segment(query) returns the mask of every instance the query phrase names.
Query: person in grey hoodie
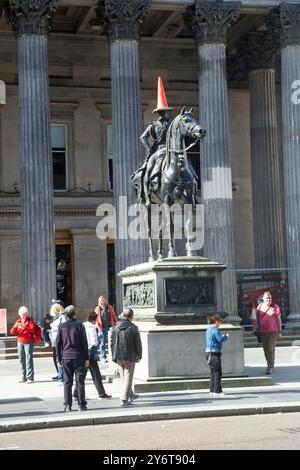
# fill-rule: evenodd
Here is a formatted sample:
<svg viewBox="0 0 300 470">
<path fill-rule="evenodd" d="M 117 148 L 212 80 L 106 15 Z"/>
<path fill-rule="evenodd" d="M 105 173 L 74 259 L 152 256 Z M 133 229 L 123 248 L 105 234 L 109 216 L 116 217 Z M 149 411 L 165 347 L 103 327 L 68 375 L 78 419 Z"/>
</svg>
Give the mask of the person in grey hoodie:
<svg viewBox="0 0 300 470">
<path fill-rule="evenodd" d="M 124 310 L 119 322 L 117 324 L 112 331 L 110 344 L 112 357 L 112 360 L 117 363 L 120 376 L 122 381 L 121 406 L 131 405 L 133 400 L 138 397 L 132 393 L 132 386 L 134 371 L 136 362 L 139 362 L 142 357 L 142 345 L 138 327 L 132 323 L 134 313 L 132 309 L 129 308 Z"/>
</svg>

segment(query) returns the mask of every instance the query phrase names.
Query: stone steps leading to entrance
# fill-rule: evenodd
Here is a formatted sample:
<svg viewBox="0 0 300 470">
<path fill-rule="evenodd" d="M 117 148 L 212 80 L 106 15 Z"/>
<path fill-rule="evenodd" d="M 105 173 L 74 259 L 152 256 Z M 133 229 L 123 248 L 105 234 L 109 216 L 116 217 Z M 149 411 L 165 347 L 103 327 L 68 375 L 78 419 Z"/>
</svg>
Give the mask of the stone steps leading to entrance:
<svg viewBox="0 0 300 470">
<path fill-rule="evenodd" d="M 298 329 L 286 329 L 282 331 L 282 335 L 281 339 L 278 340 L 276 345 L 277 347 L 281 347 L 300 346 L 300 330 Z M 258 347 L 260 346 L 258 342 L 257 343 L 257 338 L 253 335 L 253 331 L 244 331 L 244 346 L 245 348 Z"/>
</svg>

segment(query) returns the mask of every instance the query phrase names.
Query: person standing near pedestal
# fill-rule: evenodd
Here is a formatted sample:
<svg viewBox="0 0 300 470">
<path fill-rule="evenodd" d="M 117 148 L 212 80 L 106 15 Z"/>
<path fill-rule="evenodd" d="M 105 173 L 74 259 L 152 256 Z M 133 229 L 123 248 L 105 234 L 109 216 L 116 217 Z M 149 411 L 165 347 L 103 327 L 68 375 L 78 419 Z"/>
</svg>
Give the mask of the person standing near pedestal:
<svg viewBox="0 0 300 470">
<path fill-rule="evenodd" d="M 113 307 L 108 304 L 108 299 L 104 296 L 100 296 L 98 299 L 98 305 L 95 309 L 95 313 L 97 314 L 97 325 L 99 336 L 99 352 L 100 358 L 102 362 L 108 362 L 107 358 L 106 349 L 106 345 L 108 337 L 108 332 L 110 328 L 114 326 L 117 322 L 117 316 Z"/>
<path fill-rule="evenodd" d="M 276 304 L 272 304 L 272 297 L 270 292 L 265 292 L 263 296 L 263 302 L 258 305 L 257 310 L 257 329 L 260 331 L 262 339 L 262 344 L 267 364 L 266 374 L 271 375 L 274 370 L 275 353 L 276 341 L 281 338 L 281 332 L 282 328 L 281 321 L 281 314 L 279 306 Z"/>
<path fill-rule="evenodd" d="M 221 384 L 222 372 L 222 366 L 221 362 L 222 350 L 223 343 L 228 339 L 228 333 L 222 334 L 219 329 L 222 321 L 220 316 L 218 314 L 208 317 L 209 328 L 207 328 L 206 335 L 206 357 L 210 370 L 210 393 L 217 396 L 221 396 L 224 395 Z"/>
<path fill-rule="evenodd" d="M 72 389 L 74 373 L 76 381 L 78 393 L 78 400 L 79 410 L 83 411 L 87 410 L 85 396 L 85 368 L 89 368 L 88 351 L 88 345 L 86 331 L 82 323 L 76 321 L 76 314 L 74 305 L 70 305 L 63 311 L 67 318 L 66 322 L 59 325 L 56 344 L 58 365 L 63 366 L 64 386 L 64 411 L 68 412 L 72 411 Z"/>
<path fill-rule="evenodd" d="M 13 335 L 17 334 L 18 355 L 21 364 L 22 376 L 20 382 L 32 383 L 34 379 L 33 351 L 33 347 L 39 343 L 41 336 L 41 330 L 40 328 L 29 315 L 28 308 L 25 306 L 21 306 L 18 311 L 19 319 L 18 318 L 9 333 Z"/>
<path fill-rule="evenodd" d="M 112 331 L 111 336 L 111 345 L 112 360 L 117 363 L 120 376 L 122 381 L 121 406 L 131 405 L 133 400 L 138 397 L 133 393 L 132 386 L 135 364 L 135 363 L 140 361 L 142 357 L 142 346 L 141 339 L 138 327 L 132 323 L 134 313 L 132 309 L 130 308 L 123 311 L 122 317 L 116 326 Z"/>
</svg>

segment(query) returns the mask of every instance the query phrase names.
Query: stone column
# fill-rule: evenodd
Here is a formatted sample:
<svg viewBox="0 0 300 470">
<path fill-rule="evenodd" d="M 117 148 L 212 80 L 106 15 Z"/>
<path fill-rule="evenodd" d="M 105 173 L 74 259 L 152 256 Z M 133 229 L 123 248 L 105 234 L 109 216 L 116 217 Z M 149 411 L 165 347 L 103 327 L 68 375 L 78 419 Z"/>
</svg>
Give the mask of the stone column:
<svg viewBox="0 0 300 470">
<path fill-rule="evenodd" d="M 240 52 L 247 64 L 249 72 L 250 106 L 251 140 L 251 154 L 254 242 L 256 268 L 284 268 L 284 252 L 281 198 L 283 187 L 280 174 L 276 102 L 275 81 L 276 66 L 280 45 L 269 31 L 249 33 L 243 43 Z M 265 227 L 269 227 L 267 235 Z"/>
<path fill-rule="evenodd" d="M 223 292 L 223 311 L 229 315 L 225 320 L 234 323 L 239 323 L 234 255 L 232 213 L 232 179 L 231 172 L 229 122 L 227 80 L 226 73 L 226 45 L 227 33 L 231 22 L 239 16 L 239 3 L 208 2 L 197 0 L 194 7 L 187 8 L 186 19 L 191 26 L 198 49 L 199 65 L 199 113 L 201 125 L 205 128 L 207 133 L 203 143 L 200 148 L 202 191 L 202 196 L 205 206 L 205 226 L 204 256 L 228 265 L 222 276 Z"/>
<path fill-rule="evenodd" d="M 49 26 L 49 20 L 56 8 L 56 0 L 40 0 L 33 2 L 27 2 L 14 0 L 6 2 L 6 11 L 18 41 L 20 134 L 21 195 L 22 287 L 22 303 L 29 307 L 31 315 L 37 320 L 41 320 L 49 308 L 49 300 L 56 297 L 55 258 L 54 231 L 52 167 L 50 136 L 47 37 Z"/>
<path fill-rule="evenodd" d="M 135 200 L 131 178 L 132 173 L 142 164 L 142 151 L 139 139 L 142 132 L 141 124 L 140 85 L 139 46 L 140 30 L 143 18 L 148 12 L 150 5 L 150 0 L 125 0 L 121 2 L 114 0 L 100 0 L 98 4 L 97 14 L 104 25 L 104 29 L 111 44 L 112 109 L 113 154 L 114 200 L 117 216 L 117 232 L 115 242 L 115 252 L 116 274 L 128 266 L 146 261 L 146 245 L 144 240 L 133 240 L 128 237 L 128 222 L 133 219 L 127 219 L 128 208 Z M 121 299 L 120 282 L 117 282 L 117 299 Z"/>
<path fill-rule="evenodd" d="M 282 4 L 280 8 L 281 32 L 281 66 L 282 100 L 283 142 L 284 176 L 284 189 L 286 224 L 287 258 L 288 277 L 290 308 L 290 313 L 288 320 L 290 327 L 300 327 L 300 242 L 300 147 L 300 34 L 300 5 Z"/>
</svg>

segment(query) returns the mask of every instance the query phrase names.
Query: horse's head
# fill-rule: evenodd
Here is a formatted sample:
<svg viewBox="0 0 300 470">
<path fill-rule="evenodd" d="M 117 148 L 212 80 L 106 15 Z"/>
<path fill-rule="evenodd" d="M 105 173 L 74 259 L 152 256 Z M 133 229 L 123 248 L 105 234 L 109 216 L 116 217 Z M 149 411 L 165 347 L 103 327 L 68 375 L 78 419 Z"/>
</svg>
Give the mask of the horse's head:
<svg viewBox="0 0 300 470">
<path fill-rule="evenodd" d="M 178 122 L 180 130 L 181 135 L 189 137 L 194 140 L 203 140 L 206 134 L 206 130 L 202 128 L 198 121 L 192 115 L 192 108 L 188 111 L 185 110 L 185 107 L 183 107 L 179 116 L 179 120 Z"/>
</svg>

